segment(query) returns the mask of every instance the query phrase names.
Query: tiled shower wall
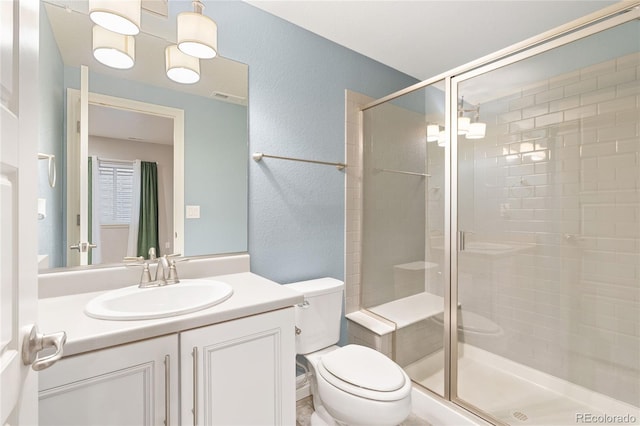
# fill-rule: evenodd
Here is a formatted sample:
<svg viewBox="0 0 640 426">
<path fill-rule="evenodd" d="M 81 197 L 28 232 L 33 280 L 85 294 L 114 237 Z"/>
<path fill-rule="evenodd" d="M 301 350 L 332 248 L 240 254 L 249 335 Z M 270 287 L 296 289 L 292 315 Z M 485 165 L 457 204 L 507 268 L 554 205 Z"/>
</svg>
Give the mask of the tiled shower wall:
<svg viewBox="0 0 640 426">
<path fill-rule="evenodd" d="M 417 286 L 402 283 L 395 274 L 398 267 L 412 262 L 425 260 L 425 190 L 428 178 L 422 176 L 402 174 L 406 172 L 415 173 L 425 173 L 426 154 L 425 149 L 425 128 L 424 105 L 418 110 L 388 102 L 366 112 L 364 131 L 363 179 L 362 254 L 361 272 L 362 276 L 361 302 L 363 307 L 372 307 L 423 291 L 425 285 L 419 281 Z"/>
<path fill-rule="evenodd" d="M 527 243 L 530 247 L 507 256 L 471 260 L 461 257 L 459 289 L 463 308 L 486 315 L 501 325 L 505 332 L 505 345 L 500 348 L 487 344 L 487 348 L 513 360 L 635 405 L 640 404 L 640 126 L 640 54 L 632 54 L 538 82 L 483 106 L 482 111 L 493 111 L 492 117 L 483 116 L 489 123 L 487 137 L 479 142 L 460 140 L 459 182 L 462 189 L 458 203 L 460 228 L 476 231 L 472 238 Z"/>
<path fill-rule="evenodd" d="M 405 288 L 394 279 L 394 266 L 425 259 L 425 192 L 426 178 L 418 176 L 409 176 L 383 170 L 394 170 L 420 172 L 425 172 L 424 112 L 388 103 L 367 112 L 372 115 L 368 121 L 368 140 L 360 142 L 359 108 L 374 99 L 347 90 L 346 97 L 346 157 L 348 166 L 346 170 L 346 261 L 347 313 L 366 307 L 374 306 L 424 290 L 424 285 L 419 282 L 420 288 Z M 368 185 L 365 189 L 361 182 L 365 175 Z M 361 262 L 362 257 L 368 257 L 368 262 Z M 363 229 L 370 231 L 363 235 Z"/>
</svg>

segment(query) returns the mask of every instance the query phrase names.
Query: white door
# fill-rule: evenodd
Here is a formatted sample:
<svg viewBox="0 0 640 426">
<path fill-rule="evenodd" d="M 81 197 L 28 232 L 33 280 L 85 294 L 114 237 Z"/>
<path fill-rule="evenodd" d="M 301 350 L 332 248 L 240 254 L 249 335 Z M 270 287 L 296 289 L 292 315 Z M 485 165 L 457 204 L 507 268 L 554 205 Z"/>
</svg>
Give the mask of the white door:
<svg viewBox="0 0 640 426">
<path fill-rule="evenodd" d="M 88 194 L 88 107 L 89 103 L 88 80 L 88 66 L 81 65 L 81 88 L 79 92 L 72 89 L 67 89 L 67 127 L 68 131 L 67 152 L 67 238 L 68 245 L 67 260 L 67 266 L 88 265 L 88 254 L 93 245 L 88 240 L 88 207 L 89 203 Z"/>
<path fill-rule="evenodd" d="M 34 425 L 38 424 L 37 377 L 34 370 L 45 368 L 59 356 L 66 337 L 63 332 L 53 336 L 42 336 L 35 332 L 37 308 L 37 200 L 38 80 L 38 48 L 39 0 L 0 0 L 0 293 L 0 425 Z M 59 348 L 55 356 L 33 362 L 39 348 L 55 345 Z M 25 341 L 33 343 L 25 353 L 23 349 Z"/>
<path fill-rule="evenodd" d="M 0 316 L 0 424 L 37 424 L 37 379 L 34 371 L 22 362 L 21 351 L 22 342 L 36 319 L 37 295 L 37 202 L 37 130 L 38 32 L 39 4 L 37 0 L 1 0 L 0 5 L 1 69 L 0 82 L 2 93 L 0 125 L 0 179 L 1 183 L 0 254 L 1 295 Z"/>
</svg>

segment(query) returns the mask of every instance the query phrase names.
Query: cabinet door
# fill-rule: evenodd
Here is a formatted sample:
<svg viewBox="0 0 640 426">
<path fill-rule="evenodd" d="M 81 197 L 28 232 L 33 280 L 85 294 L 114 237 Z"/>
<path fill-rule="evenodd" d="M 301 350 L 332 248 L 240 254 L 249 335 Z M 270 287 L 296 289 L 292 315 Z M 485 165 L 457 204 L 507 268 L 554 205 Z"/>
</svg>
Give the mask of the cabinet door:
<svg viewBox="0 0 640 426">
<path fill-rule="evenodd" d="M 181 415 L 182 425 L 295 425 L 295 352 L 294 313 L 293 308 L 285 309 L 184 332 L 180 336 L 181 369 Z"/>
<path fill-rule="evenodd" d="M 178 425 L 178 339 L 176 335 L 162 337 L 64 358 L 49 369 L 39 372 L 39 426 L 73 426 L 116 425 L 121 426 L 164 425 Z"/>
</svg>

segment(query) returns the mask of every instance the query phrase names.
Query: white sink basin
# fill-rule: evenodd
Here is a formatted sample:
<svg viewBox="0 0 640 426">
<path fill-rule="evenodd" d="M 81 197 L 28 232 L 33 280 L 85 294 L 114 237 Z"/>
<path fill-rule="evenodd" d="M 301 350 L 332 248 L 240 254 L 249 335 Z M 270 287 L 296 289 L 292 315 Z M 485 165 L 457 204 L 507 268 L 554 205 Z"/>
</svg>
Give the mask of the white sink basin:
<svg viewBox="0 0 640 426">
<path fill-rule="evenodd" d="M 89 301 L 85 308 L 85 312 L 88 316 L 99 319 L 114 320 L 138 320 L 162 318 L 190 313 L 210 307 L 220 303 L 231 297 L 233 290 L 231 286 L 223 282 L 207 279 L 183 279 L 180 283 L 160 287 L 140 288 L 136 285 L 107 292 Z"/>
</svg>

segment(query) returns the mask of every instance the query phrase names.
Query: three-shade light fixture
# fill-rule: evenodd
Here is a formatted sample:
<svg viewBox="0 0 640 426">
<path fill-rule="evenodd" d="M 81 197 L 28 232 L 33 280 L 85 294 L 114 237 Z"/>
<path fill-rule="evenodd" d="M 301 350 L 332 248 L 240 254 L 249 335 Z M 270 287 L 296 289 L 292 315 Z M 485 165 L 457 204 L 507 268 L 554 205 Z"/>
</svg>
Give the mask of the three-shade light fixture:
<svg viewBox="0 0 640 426">
<path fill-rule="evenodd" d="M 93 29 L 93 51 L 95 59 L 110 67 L 120 69 L 128 69 L 134 66 L 135 58 L 135 40 L 134 36 L 140 32 L 141 0 L 89 0 L 89 15 L 92 21 L 96 24 Z M 204 4 L 199 0 L 193 2 L 193 12 L 182 12 L 177 17 L 177 44 L 168 46 L 165 50 L 165 64 L 167 76 L 172 80 L 179 83 L 188 84 L 196 83 L 200 78 L 200 59 L 211 59 L 217 55 L 217 25 L 213 20 L 203 14 Z"/>
<path fill-rule="evenodd" d="M 486 123 L 480 122 L 479 117 L 480 105 L 473 106 L 469 109 L 464 109 L 464 98 L 463 96 L 458 104 L 457 129 L 457 134 L 461 136 L 465 136 L 466 139 L 481 139 L 485 137 L 486 133 Z M 446 143 L 446 132 L 437 124 L 429 124 L 427 127 L 427 142 L 437 142 L 439 146 L 444 146 Z M 473 117 L 466 116 L 467 113 L 472 113 Z"/>
</svg>

